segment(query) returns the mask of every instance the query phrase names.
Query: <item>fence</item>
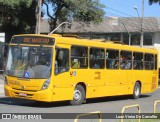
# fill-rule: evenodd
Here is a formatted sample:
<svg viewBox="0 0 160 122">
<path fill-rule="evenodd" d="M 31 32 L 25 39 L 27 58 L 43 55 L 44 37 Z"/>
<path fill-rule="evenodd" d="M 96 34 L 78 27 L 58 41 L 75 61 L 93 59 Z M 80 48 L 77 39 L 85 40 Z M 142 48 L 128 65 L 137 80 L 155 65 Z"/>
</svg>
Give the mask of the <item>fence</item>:
<svg viewBox="0 0 160 122">
<path fill-rule="evenodd" d="M 102 118 L 103 119 L 100 111 L 95 111 L 97 112 L 92 112 L 84 114 L 81 114 L 77 115 L 74 121 L 74 122 L 78 122 L 79 120 L 80 119 L 82 118 L 80 117 L 86 117 L 92 115 L 98 115 L 98 120 L 97 118 L 98 122 L 102 122 Z M 138 109 L 138 113 L 139 117 L 137 118 L 138 120 L 138 122 L 140 122 L 141 119 L 140 118 L 141 111 L 140 110 L 140 105 L 138 104 L 133 104 L 135 105 L 125 106 L 123 107 L 121 111 L 121 116 L 123 116 L 126 109 L 131 108 L 137 107 L 136 108 Z M 154 107 L 153 111 L 155 115 L 157 109 L 158 108 L 156 108 L 158 103 L 160 103 L 160 100 L 158 100 L 154 102 L 154 103 L 153 109 Z M 123 122 L 124 118 L 121 118 L 121 122 Z M 107 114 L 106 115 L 107 117 Z M 109 122 L 109 119 L 108 120 Z"/>
</svg>

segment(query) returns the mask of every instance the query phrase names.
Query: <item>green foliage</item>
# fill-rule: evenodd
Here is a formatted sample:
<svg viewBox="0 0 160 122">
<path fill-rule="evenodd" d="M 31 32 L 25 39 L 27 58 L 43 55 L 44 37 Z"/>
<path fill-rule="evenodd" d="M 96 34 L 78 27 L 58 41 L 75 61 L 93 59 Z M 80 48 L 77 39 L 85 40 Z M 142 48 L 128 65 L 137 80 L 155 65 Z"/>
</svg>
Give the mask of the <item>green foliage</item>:
<svg viewBox="0 0 160 122">
<path fill-rule="evenodd" d="M 28 7 L 31 5 L 32 1 L 33 0 L 0 0 L 0 3 L 4 5 L 9 6 L 12 8 L 16 8 L 14 7 L 18 6 L 23 3 L 24 4 Z"/>
<path fill-rule="evenodd" d="M 72 20 L 81 22 L 86 23 L 93 22 L 97 23 L 101 22 L 103 18 L 105 13 L 103 9 L 105 6 L 100 3 L 99 0 L 44 0 L 44 4 L 48 7 L 48 4 L 52 4 L 53 10 L 53 15 L 50 15 L 48 10 L 47 13 L 47 14 L 50 18 L 51 25 L 51 29 L 55 28 L 57 24 L 62 23 L 60 22 L 68 21 Z M 48 9 L 49 11 L 49 8 Z"/>
<path fill-rule="evenodd" d="M 159 3 L 160 5 L 160 0 L 149 0 L 149 4 L 152 5 L 154 3 Z"/>
<path fill-rule="evenodd" d="M 83 21 L 84 22 L 88 22 L 92 21 L 97 23 L 101 22 L 103 18 L 104 12 L 102 8 L 104 8 L 104 6 L 98 3 L 100 2 L 97 0 L 91 1 L 93 2 L 86 0 L 79 0 L 81 1 L 69 0 L 72 1 L 71 6 L 72 4 L 74 5 L 73 10 L 76 12 L 73 15 L 73 17 L 77 20 Z"/>
<path fill-rule="evenodd" d="M 48 12 L 47 10 L 47 14 L 50 18 L 50 21 L 51 29 L 54 29 L 57 25 L 58 24 L 65 21 L 69 21 L 73 20 L 75 21 L 79 21 L 83 23 L 88 23 L 92 21 L 93 22 L 98 23 L 102 21 L 104 14 L 105 13 L 103 9 L 105 6 L 101 4 L 100 4 L 99 0 L 42 0 L 42 2 L 46 5 Z M 34 33 L 35 30 L 36 20 L 35 12 L 37 4 L 36 4 L 35 0 L 0 0 L 0 31 L 5 32 L 8 40 L 7 41 L 9 42 L 11 36 L 15 34 L 24 33 Z M 51 9 L 53 10 L 53 15 L 49 15 L 49 11 Z M 53 8 L 49 8 L 48 4 L 51 4 Z"/>
<path fill-rule="evenodd" d="M 34 33 L 36 21 L 35 15 L 35 11 L 36 3 L 31 0 L 0 0 L 0 24 L 1 22 L 0 30 L 1 32 L 5 32 L 7 37 L 6 39 L 8 43 L 9 42 L 12 35 L 16 34 L 25 33 Z"/>
</svg>

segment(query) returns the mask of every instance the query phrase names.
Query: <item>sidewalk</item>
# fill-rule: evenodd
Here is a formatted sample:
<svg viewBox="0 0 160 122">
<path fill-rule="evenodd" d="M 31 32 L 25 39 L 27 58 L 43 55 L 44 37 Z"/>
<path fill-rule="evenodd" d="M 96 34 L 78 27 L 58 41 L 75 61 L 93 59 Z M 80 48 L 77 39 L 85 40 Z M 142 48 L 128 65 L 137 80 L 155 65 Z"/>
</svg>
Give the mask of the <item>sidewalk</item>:
<svg viewBox="0 0 160 122">
<path fill-rule="evenodd" d="M 0 97 L 4 96 L 4 78 L 2 74 L 0 74 Z"/>
</svg>

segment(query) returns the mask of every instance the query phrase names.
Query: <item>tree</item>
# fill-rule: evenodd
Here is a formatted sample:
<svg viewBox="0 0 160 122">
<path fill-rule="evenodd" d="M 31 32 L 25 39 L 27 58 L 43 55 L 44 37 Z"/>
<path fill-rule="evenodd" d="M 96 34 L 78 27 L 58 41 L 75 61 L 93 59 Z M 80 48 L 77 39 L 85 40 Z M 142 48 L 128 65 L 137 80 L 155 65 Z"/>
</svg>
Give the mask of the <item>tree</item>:
<svg viewBox="0 0 160 122">
<path fill-rule="evenodd" d="M 105 13 L 103 9 L 105 6 L 101 4 L 100 4 L 99 0 L 43 0 L 43 4 L 45 4 L 47 9 L 46 15 L 47 14 L 49 16 L 50 20 L 50 24 L 51 30 L 55 28 L 57 25 L 58 24 L 62 23 L 60 22 L 68 21 L 72 20 L 81 22 L 86 23 L 93 22 L 98 23 L 102 21 L 104 14 Z M 53 14 L 51 15 L 49 10 L 52 9 L 48 7 L 50 3 L 52 6 L 52 7 Z"/>
<path fill-rule="evenodd" d="M 22 33 L 34 33 L 35 29 L 36 18 L 35 17 L 36 2 L 31 0 L 0 0 L 0 23 L 1 23 L 0 27 L 0 31 L 7 33 L 6 34 L 6 41 L 9 42 L 12 35 Z"/>
<path fill-rule="evenodd" d="M 152 5 L 154 3 L 159 3 L 160 5 L 160 0 L 149 0 L 149 4 Z"/>
<path fill-rule="evenodd" d="M 62 22 L 67 21 L 74 19 L 74 21 L 78 21 L 88 23 L 92 21 L 96 23 L 102 21 L 104 14 L 104 10 L 103 12 L 104 5 L 100 4 L 98 0 L 42 0 L 42 3 L 46 5 L 47 10 L 46 14 L 50 17 L 50 21 L 51 29 L 54 29 L 57 25 L 58 24 Z M 9 42 L 12 35 L 22 33 L 35 33 L 36 19 L 35 12 L 37 12 L 36 10 L 37 4 L 37 0 L 0 0 L 0 31 L 5 32 L 7 39 L 6 37 L 7 42 Z M 53 10 L 53 14 L 51 15 L 49 10 Z M 52 5 L 52 8 L 49 8 L 49 5 Z M 45 13 L 44 10 L 43 13 Z"/>
</svg>

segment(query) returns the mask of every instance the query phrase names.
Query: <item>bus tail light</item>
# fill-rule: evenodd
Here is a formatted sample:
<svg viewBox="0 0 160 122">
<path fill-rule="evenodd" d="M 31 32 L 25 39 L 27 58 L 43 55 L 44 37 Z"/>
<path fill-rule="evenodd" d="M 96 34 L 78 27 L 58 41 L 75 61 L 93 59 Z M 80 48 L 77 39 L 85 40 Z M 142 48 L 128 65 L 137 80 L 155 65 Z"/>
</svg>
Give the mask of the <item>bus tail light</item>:
<svg viewBox="0 0 160 122">
<path fill-rule="evenodd" d="M 7 84 L 5 85 L 8 85 L 8 81 L 5 75 L 5 80 L 3 81 Z"/>
<path fill-rule="evenodd" d="M 46 80 L 43 85 L 41 89 L 43 90 L 48 88 L 48 87 L 50 83 L 50 78 Z"/>
</svg>

